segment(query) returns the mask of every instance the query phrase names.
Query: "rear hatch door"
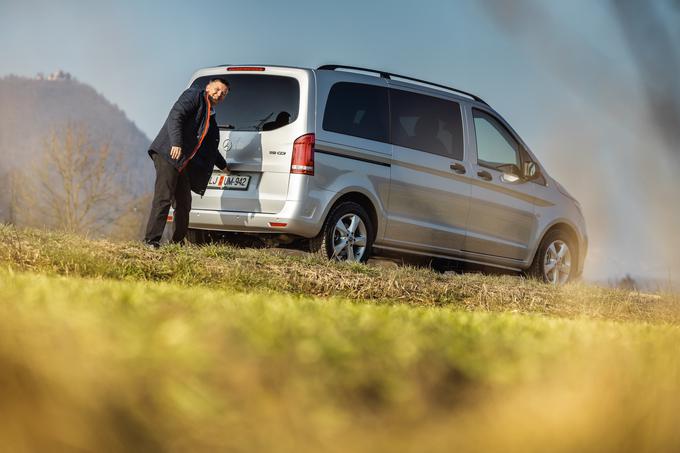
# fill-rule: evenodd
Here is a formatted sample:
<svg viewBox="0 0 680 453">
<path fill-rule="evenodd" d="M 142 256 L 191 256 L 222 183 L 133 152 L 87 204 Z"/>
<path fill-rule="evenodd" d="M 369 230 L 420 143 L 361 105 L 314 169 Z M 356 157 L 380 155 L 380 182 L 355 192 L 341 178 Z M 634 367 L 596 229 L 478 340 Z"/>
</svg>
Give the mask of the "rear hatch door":
<svg viewBox="0 0 680 453">
<path fill-rule="evenodd" d="M 191 86 L 203 87 L 213 78 L 223 78 L 229 82 L 230 90 L 224 101 L 216 106 L 216 116 L 220 131 L 219 149 L 229 165 L 230 175 L 226 177 L 216 169 L 204 197 L 195 196 L 192 205 L 194 209 L 263 213 L 275 213 L 280 211 L 287 197 L 288 186 L 293 144 L 296 138 L 310 131 L 310 117 L 313 122 L 313 109 L 312 72 L 304 69 L 263 67 L 263 70 L 232 70 L 228 67 L 210 70 L 208 75 L 198 72 Z"/>
</svg>

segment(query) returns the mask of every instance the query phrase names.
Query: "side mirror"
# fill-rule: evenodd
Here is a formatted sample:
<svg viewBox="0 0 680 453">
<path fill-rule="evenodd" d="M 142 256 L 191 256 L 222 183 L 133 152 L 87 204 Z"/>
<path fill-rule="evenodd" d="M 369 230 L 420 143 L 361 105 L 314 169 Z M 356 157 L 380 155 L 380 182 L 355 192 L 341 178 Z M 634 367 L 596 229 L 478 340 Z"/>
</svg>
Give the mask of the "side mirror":
<svg viewBox="0 0 680 453">
<path fill-rule="evenodd" d="M 513 164 L 505 164 L 497 166 L 497 169 L 503 173 L 501 177 L 504 182 L 513 183 L 520 181 L 522 178 L 522 174 L 520 169 L 517 165 Z"/>
<path fill-rule="evenodd" d="M 538 178 L 540 175 L 540 169 L 536 163 L 532 161 L 527 161 L 529 162 L 524 162 L 523 167 L 523 172 L 522 177 L 527 180 L 532 180 Z"/>
<path fill-rule="evenodd" d="M 517 176 L 519 177 L 523 176 L 520 169 L 516 164 L 512 164 L 508 163 L 509 164 L 500 164 L 495 167 L 496 169 L 504 174 Z"/>
</svg>

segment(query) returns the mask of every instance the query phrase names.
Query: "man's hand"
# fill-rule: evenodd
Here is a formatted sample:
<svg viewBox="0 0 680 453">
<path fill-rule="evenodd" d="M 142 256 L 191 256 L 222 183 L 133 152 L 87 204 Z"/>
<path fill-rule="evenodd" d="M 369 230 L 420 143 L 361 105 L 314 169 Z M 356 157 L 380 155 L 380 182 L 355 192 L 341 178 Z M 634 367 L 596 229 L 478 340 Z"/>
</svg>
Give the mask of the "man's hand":
<svg viewBox="0 0 680 453">
<path fill-rule="evenodd" d="M 231 174 L 230 173 L 230 171 L 228 167 L 224 167 L 224 168 L 220 170 L 227 175 Z"/>
<path fill-rule="evenodd" d="M 172 146 L 171 150 L 170 151 L 170 157 L 174 160 L 178 160 L 182 153 L 182 148 L 178 146 Z"/>
</svg>

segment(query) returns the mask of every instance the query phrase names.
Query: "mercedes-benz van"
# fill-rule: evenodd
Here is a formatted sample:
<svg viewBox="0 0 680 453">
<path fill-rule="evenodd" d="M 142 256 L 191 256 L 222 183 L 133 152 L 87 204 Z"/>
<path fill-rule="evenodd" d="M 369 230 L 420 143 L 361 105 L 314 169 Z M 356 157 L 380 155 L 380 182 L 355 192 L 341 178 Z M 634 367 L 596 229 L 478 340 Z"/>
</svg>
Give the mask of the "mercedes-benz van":
<svg viewBox="0 0 680 453">
<path fill-rule="evenodd" d="M 205 193 L 193 196 L 189 240 L 201 243 L 218 231 L 257 235 L 277 243 L 296 242 L 331 259 L 363 262 L 373 253 L 389 252 L 471 262 L 522 272 L 559 285 L 581 274 L 587 247 L 585 224 L 578 202 L 547 173 L 530 149 L 508 123 L 480 97 L 449 87 L 387 72 L 332 64 L 313 69 L 291 67 L 229 65 L 201 69 L 192 76 L 190 86 L 202 87 L 213 77 L 228 79 L 231 92 L 215 109 L 220 130 L 219 149 L 229 163 L 229 176 L 216 170 Z"/>
</svg>

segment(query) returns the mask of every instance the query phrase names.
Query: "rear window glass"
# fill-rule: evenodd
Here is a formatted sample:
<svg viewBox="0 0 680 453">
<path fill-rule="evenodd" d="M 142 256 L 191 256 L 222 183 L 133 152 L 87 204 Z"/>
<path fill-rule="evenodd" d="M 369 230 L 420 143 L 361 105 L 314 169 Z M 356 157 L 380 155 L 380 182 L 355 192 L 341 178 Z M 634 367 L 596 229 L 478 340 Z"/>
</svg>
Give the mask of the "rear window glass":
<svg viewBox="0 0 680 453">
<path fill-rule="evenodd" d="M 387 88 L 369 85 L 345 82 L 338 82 L 331 88 L 326 105 L 323 122 L 323 130 L 384 142 L 388 142 L 388 99 Z"/>
<path fill-rule="evenodd" d="M 230 91 L 224 100 L 216 106 L 216 118 L 219 126 L 225 128 L 238 131 L 265 131 L 277 129 L 293 122 L 297 119 L 299 109 L 300 89 L 298 81 L 291 77 L 264 75 L 239 74 L 219 76 L 230 82 Z M 211 79 L 218 76 L 199 77 L 192 83 L 192 87 L 204 88 Z"/>
<path fill-rule="evenodd" d="M 396 145 L 410 148 L 458 160 L 463 160 L 463 139 L 461 109 L 458 103 L 439 98 L 401 90 L 390 89 L 392 120 L 392 142 Z"/>
</svg>

